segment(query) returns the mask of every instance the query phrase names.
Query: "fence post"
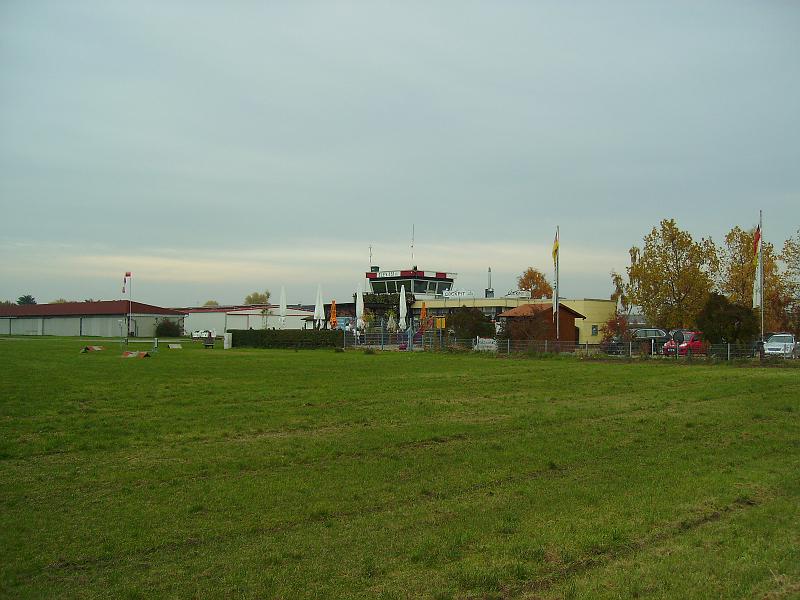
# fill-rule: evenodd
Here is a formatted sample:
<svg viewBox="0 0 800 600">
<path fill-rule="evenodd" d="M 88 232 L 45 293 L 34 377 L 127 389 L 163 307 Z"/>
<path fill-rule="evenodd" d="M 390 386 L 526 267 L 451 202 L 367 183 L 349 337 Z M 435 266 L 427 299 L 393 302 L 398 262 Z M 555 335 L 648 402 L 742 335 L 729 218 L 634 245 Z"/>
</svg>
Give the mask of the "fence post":
<svg viewBox="0 0 800 600">
<path fill-rule="evenodd" d="M 632 341 L 629 341 L 629 358 L 632 358 Z"/>
<path fill-rule="evenodd" d="M 507 341 L 507 354 L 511 355 L 510 354 L 510 338 L 508 338 Z"/>
<path fill-rule="evenodd" d="M 729 362 L 731 357 L 730 348 L 730 343 L 727 343 L 727 359 Z"/>
<path fill-rule="evenodd" d="M 547 353 L 548 346 L 548 342 L 545 338 L 544 345 L 544 353 Z"/>
</svg>

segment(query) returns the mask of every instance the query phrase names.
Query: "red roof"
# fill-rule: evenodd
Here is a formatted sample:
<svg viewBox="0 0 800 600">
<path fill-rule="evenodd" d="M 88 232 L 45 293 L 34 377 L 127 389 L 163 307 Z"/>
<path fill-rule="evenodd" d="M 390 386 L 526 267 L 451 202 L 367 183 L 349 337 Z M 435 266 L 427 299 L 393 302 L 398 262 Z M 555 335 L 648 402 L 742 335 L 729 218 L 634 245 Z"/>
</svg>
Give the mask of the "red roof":
<svg viewBox="0 0 800 600">
<path fill-rule="evenodd" d="M 502 312 L 497 317 L 508 318 L 532 317 L 537 315 L 546 310 L 552 310 L 552 304 L 548 303 L 542 303 L 538 304 L 524 304 L 509 310 Z M 562 304 L 561 303 L 559 309 L 567 312 L 575 316 L 575 318 L 580 318 L 585 319 L 585 316 L 570 308 Z"/>
<path fill-rule="evenodd" d="M 0 306 L 0 316 L 9 317 L 37 317 L 115 315 L 126 315 L 129 311 L 129 302 L 125 300 L 114 300 L 112 301 L 82 302 L 69 302 L 65 303 Z M 130 307 L 132 314 L 147 314 L 171 316 L 185 316 L 184 312 L 137 302 L 131 302 Z"/>
</svg>

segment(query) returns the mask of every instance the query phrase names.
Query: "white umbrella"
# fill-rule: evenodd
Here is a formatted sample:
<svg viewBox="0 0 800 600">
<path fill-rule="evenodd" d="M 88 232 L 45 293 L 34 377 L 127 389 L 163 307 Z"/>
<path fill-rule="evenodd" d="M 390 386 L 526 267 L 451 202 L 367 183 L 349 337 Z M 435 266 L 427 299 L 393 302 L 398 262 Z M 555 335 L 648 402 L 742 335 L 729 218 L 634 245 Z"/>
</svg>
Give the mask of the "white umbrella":
<svg viewBox="0 0 800 600">
<path fill-rule="evenodd" d="M 324 306 L 322 299 L 322 295 L 321 284 L 318 286 L 316 302 L 314 312 L 314 322 L 317 327 L 321 327 L 325 319 Z"/>
<path fill-rule="evenodd" d="M 285 324 L 287 313 L 287 309 L 285 289 L 283 286 L 281 287 L 279 312 L 280 320 L 280 327 L 282 330 L 285 326 Z"/>
<path fill-rule="evenodd" d="M 364 329 L 365 323 L 363 318 L 364 314 L 364 303 L 362 286 L 360 283 L 357 291 L 356 302 L 356 325 L 358 329 Z"/>
<path fill-rule="evenodd" d="M 407 311 L 405 286 L 402 284 L 400 293 L 399 310 L 399 319 L 398 326 L 401 331 L 405 331 L 407 327 L 406 320 Z"/>
</svg>

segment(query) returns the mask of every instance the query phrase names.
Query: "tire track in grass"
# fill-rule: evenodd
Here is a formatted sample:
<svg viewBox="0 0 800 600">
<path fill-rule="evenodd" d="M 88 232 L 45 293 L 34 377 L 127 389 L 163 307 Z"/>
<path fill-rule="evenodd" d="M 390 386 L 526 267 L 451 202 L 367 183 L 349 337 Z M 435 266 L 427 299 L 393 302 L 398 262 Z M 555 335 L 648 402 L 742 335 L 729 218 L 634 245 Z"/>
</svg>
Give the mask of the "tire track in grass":
<svg viewBox="0 0 800 600">
<path fill-rule="evenodd" d="M 471 484 L 450 494 L 417 494 L 398 502 L 386 502 L 350 511 L 339 511 L 311 514 L 302 519 L 266 526 L 252 527 L 247 530 L 206 536 L 201 539 L 193 537 L 180 541 L 167 542 L 119 555 L 109 555 L 81 558 L 72 560 L 60 559 L 45 566 L 43 570 L 20 575 L 20 579 L 32 580 L 37 575 L 45 575 L 52 571 L 71 572 L 82 571 L 93 567 L 100 568 L 109 568 L 125 562 L 134 562 L 162 552 L 180 552 L 189 548 L 209 546 L 237 539 L 287 533 L 303 527 L 327 522 L 331 520 L 343 520 L 369 516 L 386 512 L 393 512 L 407 507 L 450 500 L 491 489 L 514 483 L 533 480 L 545 477 L 563 477 L 568 469 L 547 467 L 522 473 Z"/>
<path fill-rule="evenodd" d="M 164 487 L 190 481 L 222 481 L 256 476 L 260 473 L 293 470 L 301 467 L 334 465 L 356 460 L 385 458 L 397 453 L 413 452 L 453 444 L 490 443 L 498 438 L 529 430 L 527 425 L 502 428 L 483 435 L 473 435 L 463 432 L 446 435 L 436 435 L 419 440 L 404 440 L 388 446 L 384 446 L 294 461 L 277 465 L 266 465 L 259 468 L 239 469 L 234 473 L 185 474 L 156 482 L 149 479 L 133 480 L 127 483 L 131 488 L 156 485 Z M 645 412 L 651 413 L 662 410 L 664 406 L 651 405 L 589 417 L 578 417 L 568 420 L 552 421 L 549 425 L 571 424 L 577 422 L 598 422 L 627 415 Z M 102 485 L 92 481 L 92 484 L 80 485 L 73 489 L 99 496 L 115 493 L 117 485 L 112 482 Z M 710 402 L 714 400 L 710 398 L 691 403 Z"/>
<path fill-rule="evenodd" d="M 58 572 L 66 574 L 91 568 L 106 569 L 125 563 L 134 563 L 160 553 L 181 552 L 192 548 L 207 547 L 237 539 L 242 539 L 287 533 L 305 527 L 328 522 L 365 517 L 386 512 L 394 512 L 411 506 L 455 500 L 473 494 L 500 488 L 506 485 L 545 478 L 559 478 L 568 476 L 569 472 L 589 467 L 616 454 L 619 448 L 614 446 L 606 454 L 589 456 L 583 461 L 571 463 L 562 467 L 547 467 L 473 483 L 451 493 L 417 494 L 400 501 L 386 502 L 353 510 L 313 513 L 299 519 L 271 525 L 252 527 L 242 531 L 222 533 L 201 538 L 191 537 L 186 540 L 167 542 L 118 555 L 110 555 L 53 561 L 43 568 L 20 575 L 20 580 L 32 580 L 38 576 L 61 577 Z M 506 588 L 507 597 L 529 587 L 533 591 L 545 591 L 560 581 L 570 576 L 602 565 L 671 537 L 678 533 L 688 531 L 717 520 L 735 510 L 757 505 L 758 501 L 743 497 L 730 504 L 694 517 L 688 517 L 666 528 L 631 544 L 622 544 L 574 561 L 556 573 L 529 582 L 525 588 Z M 771 455 L 771 451 L 753 458 L 755 460 Z"/>
<path fill-rule="evenodd" d="M 607 565 L 641 551 L 656 547 L 665 542 L 690 532 L 710 523 L 719 521 L 732 515 L 737 512 L 763 504 L 767 500 L 741 496 L 730 503 L 704 512 L 698 515 L 671 522 L 643 537 L 631 542 L 599 549 L 593 553 L 582 556 L 552 573 L 523 583 L 519 586 L 507 586 L 502 591 L 503 598 L 540 598 L 539 593 L 546 592 L 556 585 L 576 576 Z"/>
</svg>

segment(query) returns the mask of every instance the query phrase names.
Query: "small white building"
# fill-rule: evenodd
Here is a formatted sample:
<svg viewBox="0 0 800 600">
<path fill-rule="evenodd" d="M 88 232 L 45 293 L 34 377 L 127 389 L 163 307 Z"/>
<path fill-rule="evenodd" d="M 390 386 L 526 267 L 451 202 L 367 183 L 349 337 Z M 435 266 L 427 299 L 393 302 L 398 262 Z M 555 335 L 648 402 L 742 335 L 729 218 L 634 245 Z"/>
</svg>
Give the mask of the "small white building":
<svg viewBox="0 0 800 600">
<path fill-rule="evenodd" d="M 128 331 L 138 337 L 154 337 L 157 324 L 164 320 L 174 321 L 183 328 L 184 312 L 142 303 L 123 300 L 22 305 L 0 307 L 0 334 L 13 335 L 33 335 L 117 337 Z M 131 325 L 127 328 L 129 316 Z"/>
<path fill-rule="evenodd" d="M 262 329 L 281 329 L 281 324 L 278 305 L 265 304 L 265 305 L 233 306 L 222 306 L 187 308 L 179 309 L 187 315 L 183 325 L 187 334 L 195 331 L 213 330 L 218 335 L 231 330 Z M 284 329 L 303 329 L 304 317 L 313 316 L 313 312 L 296 306 L 288 306 Z"/>
</svg>

